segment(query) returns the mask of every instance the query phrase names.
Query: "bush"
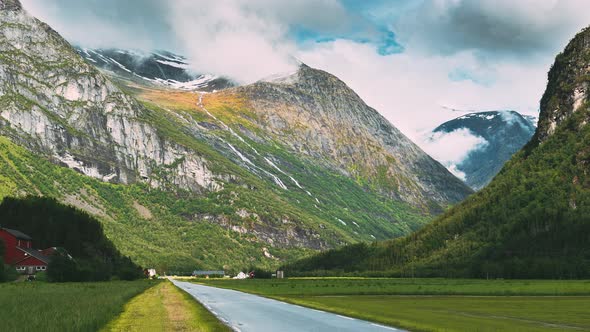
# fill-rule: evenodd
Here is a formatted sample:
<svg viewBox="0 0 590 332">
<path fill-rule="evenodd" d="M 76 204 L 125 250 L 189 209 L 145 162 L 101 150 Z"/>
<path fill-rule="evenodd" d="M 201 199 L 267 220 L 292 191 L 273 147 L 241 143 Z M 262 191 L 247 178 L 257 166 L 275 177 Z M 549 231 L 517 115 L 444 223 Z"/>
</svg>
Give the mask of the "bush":
<svg viewBox="0 0 590 332">
<path fill-rule="evenodd" d="M 247 272 L 254 272 L 254 278 L 259 279 L 270 279 L 272 278 L 272 274 L 273 272 L 268 271 L 258 268 L 254 267 L 250 267 L 252 268 L 247 269 Z"/>
<path fill-rule="evenodd" d="M 54 282 L 58 282 L 81 281 L 80 272 L 78 267 L 75 261 L 65 256 L 60 255 L 56 255 L 51 261 L 48 266 L 47 273 L 47 277 L 49 281 Z"/>
</svg>

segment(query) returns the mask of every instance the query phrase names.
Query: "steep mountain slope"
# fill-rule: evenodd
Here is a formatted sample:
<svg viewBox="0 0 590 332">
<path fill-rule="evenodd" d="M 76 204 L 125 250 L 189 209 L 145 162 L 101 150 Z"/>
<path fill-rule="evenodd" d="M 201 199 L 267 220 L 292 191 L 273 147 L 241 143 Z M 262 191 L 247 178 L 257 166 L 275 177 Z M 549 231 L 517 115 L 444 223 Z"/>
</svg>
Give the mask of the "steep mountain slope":
<svg viewBox="0 0 590 332">
<path fill-rule="evenodd" d="M 480 140 L 475 146 L 471 146 L 469 151 L 464 151 L 465 158 L 456 164 L 451 161 L 446 162 L 441 160 L 444 164 L 464 176 L 464 181 L 473 189 L 478 190 L 486 186 L 501 169 L 506 162 L 528 142 L 535 133 L 535 125 L 516 111 L 489 111 L 485 112 L 470 113 L 444 123 L 434 129 L 428 139 L 430 145 L 444 144 L 447 138 L 456 135 L 467 135 L 471 138 L 474 137 Z"/>
<path fill-rule="evenodd" d="M 250 123 L 288 148 L 311 162 L 319 163 L 372 188 L 391 198 L 434 212 L 440 212 L 450 203 L 456 203 L 470 193 L 469 189 L 406 137 L 375 110 L 366 105 L 358 95 L 337 78 L 325 72 L 301 65 L 298 71 L 285 77 L 228 90 L 203 98 L 208 109 L 216 106 L 231 107 L 224 100 L 244 100 L 244 105 L 251 113 Z"/>
<path fill-rule="evenodd" d="M 242 268 L 246 265 L 277 266 L 282 260 L 296 258 L 312 250 L 321 250 L 348 243 L 403 235 L 421 226 L 435 213 L 466 196 L 470 190 L 406 139 L 343 84 L 330 75 L 303 66 L 298 75 L 315 78 L 310 85 L 292 86 L 282 83 L 261 83 L 210 94 L 167 89 L 161 85 L 119 76 L 115 84 L 81 56 L 51 28 L 28 15 L 17 0 L 1 0 L 0 25 L 0 197 L 31 195 L 49 196 L 88 211 L 102 222 L 107 235 L 122 253 L 131 257 L 138 263 L 167 269 L 222 268 Z M 287 122 L 294 127 L 281 129 L 262 117 L 271 101 L 290 110 L 300 109 L 308 119 L 321 118 L 321 123 L 298 133 L 300 124 Z M 328 122 L 346 114 L 347 121 Z M 362 152 L 363 143 L 372 148 L 371 153 Z M 344 160 L 348 148 L 355 160 Z M 356 170 L 371 165 L 367 174 Z M 280 95 L 272 95 L 273 88 L 283 91 Z M 325 124 L 330 130 L 316 134 Z M 314 145 L 306 148 L 307 136 Z M 340 132 L 348 132 L 348 137 L 336 136 Z"/>
<path fill-rule="evenodd" d="M 370 270 L 386 270 L 395 275 L 421 275 L 536 278 L 590 278 L 590 132 L 590 107 L 588 86 L 590 82 L 590 29 L 586 29 L 575 37 L 557 58 L 549 73 L 548 87 L 542 99 L 539 126 L 532 141 L 509 161 L 495 179 L 485 188 L 419 231 L 405 238 L 368 246 L 359 245 L 317 256 L 294 264 L 291 268 L 299 271 L 323 269 Z"/>
<path fill-rule="evenodd" d="M 94 66 L 118 77 L 136 81 L 140 83 L 166 86 L 179 89 L 191 90 L 196 89 L 200 91 L 208 91 L 221 90 L 236 85 L 232 81 L 225 78 L 207 74 L 195 74 L 189 70 L 188 60 L 181 56 L 165 51 L 153 52 L 148 54 L 137 51 L 133 51 L 117 49 L 92 49 L 76 47 L 77 52 Z"/>
</svg>

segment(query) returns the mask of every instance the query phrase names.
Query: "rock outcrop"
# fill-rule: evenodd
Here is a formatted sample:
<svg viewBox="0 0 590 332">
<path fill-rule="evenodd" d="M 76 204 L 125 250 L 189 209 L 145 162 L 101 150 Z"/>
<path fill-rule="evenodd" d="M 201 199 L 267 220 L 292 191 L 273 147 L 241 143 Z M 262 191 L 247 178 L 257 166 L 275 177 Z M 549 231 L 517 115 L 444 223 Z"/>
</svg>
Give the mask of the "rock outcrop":
<svg viewBox="0 0 590 332">
<path fill-rule="evenodd" d="M 549 72 L 548 85 L 541 101 L 541 110 L 538 127 L 533 144 L 535 145 L 546 140 L 554 133 L 558 126 L 579 110 L 587 106 L 590 93 L 589 92 L 590 65 L 587 60 L 590 59 L 590 28 L 586 28 L 577 35 L 557 57 Z"/>
<path fill-rule="evenodd" d="M 56 162 L 79 171 L 84 174 L 106 181 L 125 184 L 141 181 L 156 187 L 169 184 L 197 192 L 219 190 L 221 185 L 205 160 L 196 153 L 165 138 L 151 124 L 142 120 L 149 111 L 132 98 L 124 93 L 94 68 L 79 57 L 75 50 L 47 25 L 31 17 L 22 10 L 18 1 L 3 1 L 2 6 L 0 32 L 0 133 L 10 137 L 31 149 L 47 156 Z"/>
</svg>

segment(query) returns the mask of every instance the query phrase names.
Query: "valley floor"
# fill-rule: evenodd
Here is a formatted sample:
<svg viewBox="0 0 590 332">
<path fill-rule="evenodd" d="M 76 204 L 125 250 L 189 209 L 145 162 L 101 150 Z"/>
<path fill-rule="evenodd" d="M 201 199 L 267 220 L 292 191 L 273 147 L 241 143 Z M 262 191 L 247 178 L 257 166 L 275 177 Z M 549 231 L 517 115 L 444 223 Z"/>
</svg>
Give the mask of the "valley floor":
<svg viewBox="0 0 590 332">
<path fill-rule="evenodd" d="M 256 294 L 299 305 L 415 331 L 577 331 L 590 330 L 590 317 L 587 312 L 590 305 L 590 281 L 497 280 L 405 279 L 327 279 L 241 280 L 198 280 L 197 282 L 212 286 L 235 289 Z"/>
</svg>

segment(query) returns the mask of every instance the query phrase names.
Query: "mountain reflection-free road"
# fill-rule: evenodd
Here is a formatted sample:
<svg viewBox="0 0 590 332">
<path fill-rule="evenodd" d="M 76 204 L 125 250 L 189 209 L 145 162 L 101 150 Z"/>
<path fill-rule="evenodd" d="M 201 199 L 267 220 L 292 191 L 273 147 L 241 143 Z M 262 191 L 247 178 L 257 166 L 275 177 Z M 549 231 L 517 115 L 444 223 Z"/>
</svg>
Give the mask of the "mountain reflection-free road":
<svg viewBox="0 0 590 332">
<path fill-rule="evenodd" d="M 175 285 L 186 291 L 201 303 L 222 321 L 236 331 L 251 332 L 271 331 L 276 332 L 292 332 L 313 331 L 322 332 L 335 331 L 358 332 L 362 331 L 389 332 L 399 330 L 365 321 L 307 308 L 233 290 L 223 289 L 174 280 L 171 280 Z"/>
</svg>

